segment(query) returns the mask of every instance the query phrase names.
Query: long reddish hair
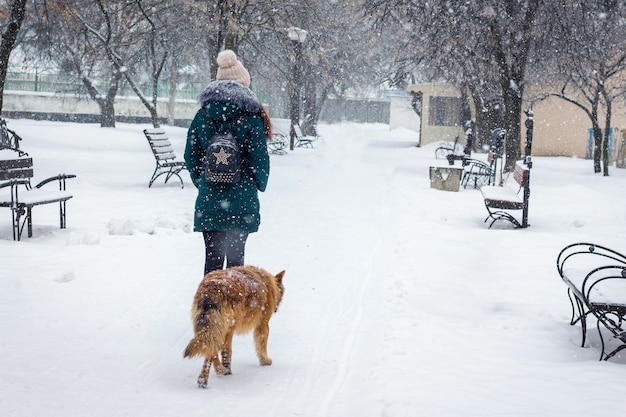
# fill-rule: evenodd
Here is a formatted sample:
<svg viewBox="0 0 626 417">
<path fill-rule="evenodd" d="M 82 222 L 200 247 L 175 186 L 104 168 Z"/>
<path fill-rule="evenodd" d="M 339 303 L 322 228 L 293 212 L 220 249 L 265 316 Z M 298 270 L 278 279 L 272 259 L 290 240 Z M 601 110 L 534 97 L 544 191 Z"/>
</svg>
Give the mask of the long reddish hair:
<svg viewBox="0 0 626 417">
<path fill-rule="evenodd" d="M 271 120 L 269 114 L 265 109 L 266 108 L 262 108 L 260 113 L 264 128 L 265 136 L 266 134 L 266 140 L 271 142 L 272 138 L 272 125 Z"/>
</svg>

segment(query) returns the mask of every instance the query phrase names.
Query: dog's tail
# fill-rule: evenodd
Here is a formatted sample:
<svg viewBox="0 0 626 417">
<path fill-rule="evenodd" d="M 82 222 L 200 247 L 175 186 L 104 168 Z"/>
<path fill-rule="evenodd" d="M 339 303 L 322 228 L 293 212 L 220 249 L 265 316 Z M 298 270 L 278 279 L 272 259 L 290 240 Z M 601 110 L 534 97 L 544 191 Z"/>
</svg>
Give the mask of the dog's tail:
<svg viewBox="0 0 626 417">
<path fill-rule="evenodd" d="M 224 300 L 220 299 L 210 294 L 202 295 L 193 309 L 194 329 L 195 334 L 187 346 L 184 352 L 184 357 L 190 357 L 201 356 L 207 358 L 211 358 L 217 355 L 223 347 L 228 326 L 228 316 L 224 310 Z M 215 294 L 221 294 L 220 292 Z"/>
</svg>

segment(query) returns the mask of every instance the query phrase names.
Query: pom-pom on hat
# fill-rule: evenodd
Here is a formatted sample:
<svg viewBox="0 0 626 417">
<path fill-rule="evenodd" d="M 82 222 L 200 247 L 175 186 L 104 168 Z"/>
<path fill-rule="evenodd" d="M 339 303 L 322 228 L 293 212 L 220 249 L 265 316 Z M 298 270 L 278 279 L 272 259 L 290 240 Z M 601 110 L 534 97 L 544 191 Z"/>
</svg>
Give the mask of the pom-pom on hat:
<svg viewBox="0 0 626 417">
<path fill-rule="evenodd" d="M 216 79 L 219 80 L 232 80 L 238 82 L 246 87 L 250 87 L 250 77 L 249 73 L 243 65 L 237 58 L 236 54 L 231 50 L 224 50 L 218 54 L 217 59 L 218 69 Z"/>
</svg>

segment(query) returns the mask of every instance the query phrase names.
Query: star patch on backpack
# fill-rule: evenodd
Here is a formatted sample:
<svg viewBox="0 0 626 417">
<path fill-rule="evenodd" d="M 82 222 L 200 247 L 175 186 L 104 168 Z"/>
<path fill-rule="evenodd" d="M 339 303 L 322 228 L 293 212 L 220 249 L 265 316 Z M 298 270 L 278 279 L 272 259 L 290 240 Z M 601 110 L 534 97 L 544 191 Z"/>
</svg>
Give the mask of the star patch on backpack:
<svg viewBox="0 0 626 417">
<path fill-rule="evenodd" d="M 205 157 L 205 170 L 207 180 L 214 183 L 229 184 L 233 184 L 239 182 L 241 175 L 241 156 L 237 140 L 233 133 L 241 122 L 241 118 L 237 121 L 230 131 L 222 132 L 218 131 L 214 123 L 205 112 L 207 120 L 215 130 L 215 134 L 210 138 Z"/>
</svg>

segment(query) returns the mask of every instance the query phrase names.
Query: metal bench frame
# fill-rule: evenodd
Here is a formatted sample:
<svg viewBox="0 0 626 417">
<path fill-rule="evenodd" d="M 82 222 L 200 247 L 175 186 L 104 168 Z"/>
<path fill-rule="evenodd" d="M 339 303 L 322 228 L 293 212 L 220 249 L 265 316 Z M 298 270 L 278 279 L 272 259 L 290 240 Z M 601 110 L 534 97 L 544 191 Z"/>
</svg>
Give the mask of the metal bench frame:
<svg viewBox="0 0 626 417">
<path fill-rule="evenodd" d="M 497 149 L 493 148 L 488 152 L 487 163 L 475 159 L 467 158 L 463 159 L 464 173 L 461 184 L 466 189 L 471 183 L 474 189 L 479 189 L 484 186 L 495 185 L 498 177 L 498 159 L 502 159 L 502 155 L 497 153 Z"/>
<path fill-rule="evenodd" d="M 435 149 L 435 159 L 446 159 L 449 155 L 457 153 L 457 149 L 461 149 L 459 143 L 458 144 L 460 136 L 461 135 L 457 134 L 454 141 L 451 146 L 447 144 L 440 146 Z"/>
<path fill-rule="evenodd" d="M 283 155 L 287 154 L 286 149 L 288 146 L 288 141 L 286 136 L 280 133 L 274 132 L 270 141 L 267 142 L 268 151 L 272 154 Z"/>
<path fill-rule="evenodd" d="M 23 139 L 12 130 L 8 128 L 5 119 L 0 118 L 0 149 L 7 149 L 12 150 L 18 153 L 18 156 L 27 156 L 28 154 L 20 149 L 19 142 Z"/>
<path fill-rule="evenodd" d="M 295 141 L 296 139 L 295 146 L 298 147 L 305 147 L 314 148 L 313 143 L 317 141 L 319 137 L 315 136 L 304 136 L 299 125 L 295 125 L 291 128 L 293 128 L 295 135 Z"/>
<path fill-rule="evenodd" d="M 156 166 L 149 182 L 149 189 L 158 177 L 165 175 L 165 183 L 167 183 L 171 177 L 176 176 L 180 181 L 182 189 L 184 185 L 180 172 L 187 169 L 185 162 L 177 159 L 168 136 L 164 129 L 160 128 L 152 128 L 143 130 L 154 156 L 156 162 Z"/>
<path fill-rule="evenodd" d="M 582 337 L 581 347 L 585 346 L 587 334 L 587 317 L 594 316 L 601 344 L 600 360 L 608 360 L 626 347 L 626 292 L 619 294 L 611 294 L 610 284 L 620 284 L 619 289 L 626 289 L 626 256 L 612 249 L 592 243 L 581 242 L 569 245 L 562 249 L 557 258 L 556 264 L 559 275 L 568 287 L 568 295 L 572 308 L 572 315 L 570 321 L 570 326 L 580 322 Z M 620 343 L 608 353 L 607 346 L 603 332 L 603 328 L 609 331 L 614 339 Z M 583 273 L 575 279 L 571 268 L 584 264 Z M 598 298 L 599 294 L 603 294 L 603 299 Z M 618 287 L 613 286 L 613 292 Z"/>
</svg>

